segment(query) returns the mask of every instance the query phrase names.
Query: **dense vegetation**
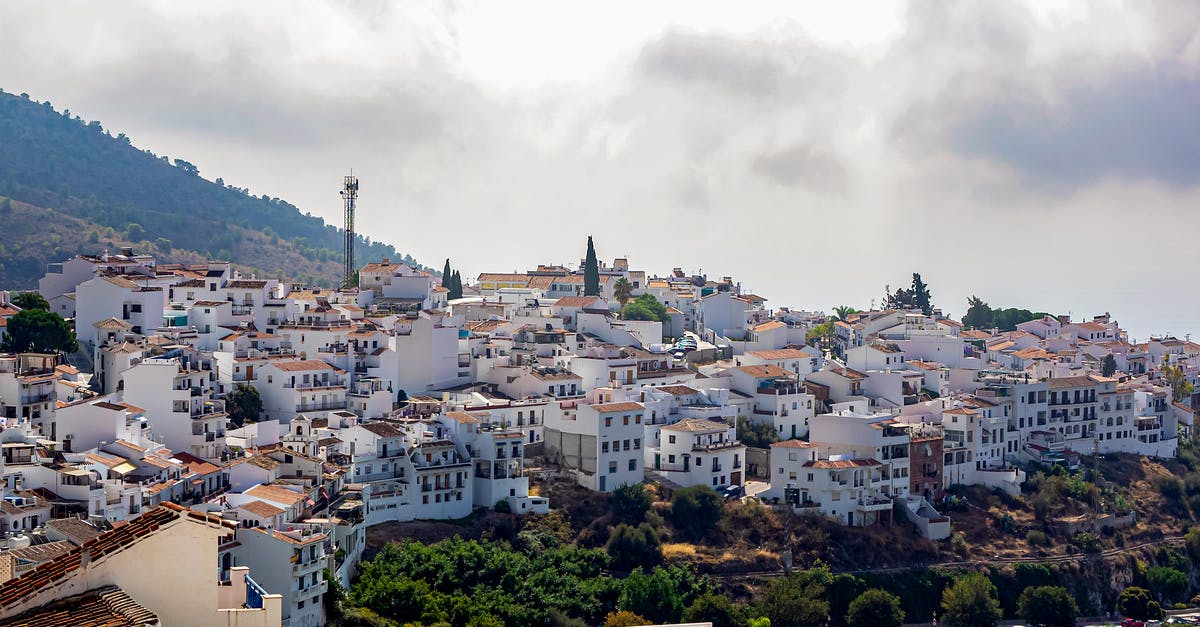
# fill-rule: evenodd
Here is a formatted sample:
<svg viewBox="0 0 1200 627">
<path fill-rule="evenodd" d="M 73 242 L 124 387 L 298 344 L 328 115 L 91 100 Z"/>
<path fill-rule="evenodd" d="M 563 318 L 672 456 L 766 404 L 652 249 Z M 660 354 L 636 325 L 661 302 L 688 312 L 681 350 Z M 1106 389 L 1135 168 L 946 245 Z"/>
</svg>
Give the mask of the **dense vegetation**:
<svg viewBox="0 0 1200 627">
<path fill-rule="evenodd" d="M 625 305 L 622 311 L 622 318 L 629 320 L 656 321 L 665 323 L 669 322 L 670 318 L 665 305 L 659 301 L 652 294 L 641 294 Z"/>
<path fill-rule="evenodd" d="M 1050 315 L 1043 312 L 1032 312 L 1028 310 L 1011 308 L 1003 309 L 994 309 L 975 295 L 968 299 L 968 312 L 962 319 L 964 326 L 970 329 L 988 330 L 995 329 L 1002 331 L 1012 331 L 1016 329 L 1016 325 Z"/>
<path fill-rule="evenodd" d="M 970 558 L 970 552 L 954 557 L 960 544 L 993 555 L 976 534 L 944 543 L 941 553 L 929 554 L 905 522 L 888 529 L 848 529 L 807 517 L 786 525 L 782 513 L 755 502 L 723 501 L 705 487 L 671 491 L 639 485 L 623 487 L 607 497 L 579 490 L 548 495 L 560 508 L 545 516 L 494 515 L 473 540 L 455 537 L 437 542 L 408 541 L 387 546 L 368 564 L 343 600 L 334 605 L 341 625 L 489 625 L 612 626 L 711 620 L 718 627 L 770 625 L 882 625 L 926 621 L 935 616 L 945 625 L 988 625 L 1002 619 L 1023 619 L 1033 625 L 1068 625 L 1073 618 L 1117 612 L 1151 618 L 1199 593 L 1200 526 L 1190 528 L 1185 541 L 1134 549 L 1127 553 L 1054 563 L 988 564 L 986 558 L 970 569 L 913 566 L 926 560 Z M 1132 457 L 1072 473 L 1050 468 L 1033 472 L 1021 498 L 970 491 L 970 506 L 952 510 L 964 528 L 991 528 L 996 541 L 1016 545 L 1033 531 L 1046 536 L 1027 555 L 1063 542 L 1067 554 L 1085 555 L 1122 545 L 1125 533 L 1064 535 L 1055 528 L 1060 517 L 1129 510 L 1120 491 L 1102 477 L 1101 468 L 1117 476 L 1116 463 L 1130 465 Z M 782 571 L 780 553 L 790 550 L 796 567 L 788 576 L 722 579 L 730 571 Z M 903 569 L 871 572 L 870 556 L 890 556 L 911 566 Z M 1165 487 L 1189 514 L 1185 481 L 1177 489 Z M 1127 471 L 1120 481 L 1140 487 L 1147 481 Z M 756 548 L 770 547 L 770 559 L 749 560 Z M 1149 508 L 1169 500 L 1157 494 Z M 1010 511 L 1018 521 L 995 516 Z"/>
<path fill-rule="evenodd" d="M 226 186 L 223 180 L 207 181 L 191 163 L 135 148 L 123 133 L 114 137 L 96 121 L 87 122 L 65 110 L 58 112 L 50 105 L 0 91 L 0 218 L 5 224 L 5 240 L 0 247 L 0 284 L 21 288 L 34 287 L 47 262 L 62 260 L 80 252 L 96 252 L 128 244 L 166 260 L 222 259 L 232 261 L 245 271 L 292 278 L 316 284 L 333 284 L 340 276 L 342 243 L 340 230 L 278 198 L 251 195 L 248 189 Z M 401 258 L 391 246 L 360 237 L 355 251 L 359 259 Z M 340 204 L 334 195 L 337 173 L 331 173 L 331 202 Z"/>
</svg>

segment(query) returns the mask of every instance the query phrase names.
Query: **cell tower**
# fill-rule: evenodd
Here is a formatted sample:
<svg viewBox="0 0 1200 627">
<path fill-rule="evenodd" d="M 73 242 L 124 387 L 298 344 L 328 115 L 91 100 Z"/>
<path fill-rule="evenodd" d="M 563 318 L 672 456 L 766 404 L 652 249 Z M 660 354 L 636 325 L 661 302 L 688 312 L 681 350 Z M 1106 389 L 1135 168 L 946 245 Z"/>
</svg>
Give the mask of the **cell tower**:
<svg viewBox="0 0 1200 627">
<path fill-rule="evenodd" d="M 356 287 L 355 276 L 356 269 L 354 259 L 355 230 L 354 219 L 356 200 L 359 187 L 358 179 L 352 175 L 344 176 L 344 184 L 343 189 L 340 193 L 344 201 L 345 266 L 344 271 L 343 288 Z"/>
</svg>

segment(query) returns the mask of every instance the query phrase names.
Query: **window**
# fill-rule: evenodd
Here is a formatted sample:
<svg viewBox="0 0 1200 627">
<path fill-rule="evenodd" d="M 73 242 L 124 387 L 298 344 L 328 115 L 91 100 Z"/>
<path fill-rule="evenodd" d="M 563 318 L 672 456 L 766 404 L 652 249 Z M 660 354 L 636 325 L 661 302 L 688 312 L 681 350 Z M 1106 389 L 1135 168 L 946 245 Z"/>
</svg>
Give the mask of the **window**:
<svg viewBox="0 0 1200 627">
<path fill-rule="evenodd" d="M 297 609 L 301 609 L 305 607 L 305 600 L 301 600 L 297 602 Z"/>
<path fill-rule="evenodd" d="M 602 442 L 601 451 L 603 453 L 608 453 L 609 451 L 609 444 L 606 440 L 606 442 Z"/>
<path fill-rule="evenodd" d="M 605 427 L 611 427 L 612 422 L 612 418 L 610 417 L 606 417 L 605 420 Z"/>
<path fill-rule="evenodd" d="M 639 414 L 635 416 L 635 423 L 637 424 L 641 424 L 642 420 L 642 415 Z"/>
<path fill-rule="evenodd" d="M 676 436 L 674 435 L 669 435 L 668 438 L 668 443 L 672 444 L 676 443 Z"/>
<path fill-rule="evenodd" d="M 807 478 L 808 481 L 811 482 L 814 480 L 813 473 L 808 473 Z"/>
<path fill-rule="evenodd" d="M 623 450 L 627 451 L 630 450 L 630 440 L 626 438 L 623 442 Z"/>
<path fill-rule="evenodd" d="M 623 417 L 623 423 L 625 426 L 629 425 L 629 421 L 630 417 L 627 415 Z"/>
<path fill-rule="evenodd" d="M 633 441 L 633 446 L 634 450 L 640 450 L 640 438 L 635 438 Z"/>
<path fill-rule="evenodd" d="M 612 460 L 609 464 L 609 474 L 612 474 L 617 472 L 617 462 Z"/>
<path fill-rule="evenodd" d="M 676 461 L 676 456 L 674 455 L 669 455 L 668 460 L 669 463 L 674 464 Z M 782 473 L 782 468 L 781 471 Z"/>
<path fill-rule="evenodd" d="M 628 470 L 631 471 L 635 471 L 636 469 L 636 459 L 632 458 L 628 460 Z"/>
</svg>

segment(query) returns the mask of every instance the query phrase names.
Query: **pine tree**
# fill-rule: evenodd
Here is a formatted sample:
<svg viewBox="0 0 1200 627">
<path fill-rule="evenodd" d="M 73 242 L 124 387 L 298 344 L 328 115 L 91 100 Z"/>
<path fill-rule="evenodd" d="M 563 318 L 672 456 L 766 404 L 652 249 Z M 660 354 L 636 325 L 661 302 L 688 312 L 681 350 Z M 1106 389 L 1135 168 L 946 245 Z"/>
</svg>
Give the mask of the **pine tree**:
<svg viewBox="0 0 1200 627">
<path fill-rule="evenodd" d="M 449 289 L 450 287 L 449 283 L 452 280 L 450 263 L 448 257 L 445 262 L 444 267 L 442 273 L 441 286 Z"/>
<path fill-rule="evenodd" d="M 593 243 L 592 236 L 588 237 L 587 251 L 584 264 L 584 296 L 600 296 L 600 283 L 598 262 Z"/>
</svg>

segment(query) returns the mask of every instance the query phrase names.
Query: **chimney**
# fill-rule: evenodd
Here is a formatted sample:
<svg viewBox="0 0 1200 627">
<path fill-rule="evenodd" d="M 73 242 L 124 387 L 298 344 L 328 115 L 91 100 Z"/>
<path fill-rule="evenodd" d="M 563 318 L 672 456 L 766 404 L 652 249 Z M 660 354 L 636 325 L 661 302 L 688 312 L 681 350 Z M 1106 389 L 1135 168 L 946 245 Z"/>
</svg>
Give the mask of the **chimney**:
<svg viewBox="0 0 1200 627">
<path fill-rule="evenodd" d="M 80 566 L 81 570 L 86 570 L 90 561 L 90 547 L 84 547 L 81 552 L 80 559 Z"/>
</svg>

